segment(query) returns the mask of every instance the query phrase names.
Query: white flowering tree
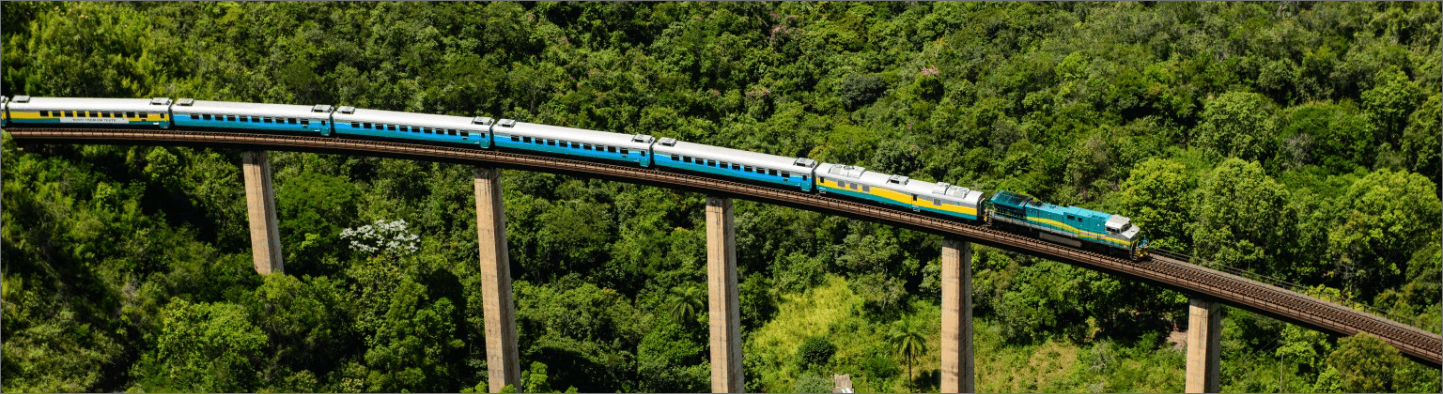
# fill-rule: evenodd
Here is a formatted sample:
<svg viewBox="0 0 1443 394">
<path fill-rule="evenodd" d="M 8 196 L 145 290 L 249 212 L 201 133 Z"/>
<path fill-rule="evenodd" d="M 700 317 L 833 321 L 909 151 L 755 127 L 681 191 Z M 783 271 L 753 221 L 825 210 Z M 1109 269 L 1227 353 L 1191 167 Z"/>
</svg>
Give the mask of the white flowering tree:
<svg viewBox="0 0 1443 394">
<path fill-rule="evenodd" d="M 409 231 L 407 224 L 404 220 L 390 221 L 378 220 L 373 223 L 355 228 L 348 228 L 343 230 L 340 235 L 342 239 L 348 241 L 348 247 L 354 251 L 367 254 L 374 254 L 385 251 L 392 251 L 399 254 L 412 254 L 418 250 L 419 236 Z"/>
</svg>

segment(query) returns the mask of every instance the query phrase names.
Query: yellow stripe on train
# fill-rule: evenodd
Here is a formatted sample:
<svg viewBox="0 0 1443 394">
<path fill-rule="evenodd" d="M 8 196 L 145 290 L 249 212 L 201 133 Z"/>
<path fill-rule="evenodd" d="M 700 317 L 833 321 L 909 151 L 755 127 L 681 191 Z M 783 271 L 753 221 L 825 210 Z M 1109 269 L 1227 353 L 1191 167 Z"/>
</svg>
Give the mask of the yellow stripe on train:
<svg viewBox="0 0 1443 394">
<path fill-rule="evenodd" d="M 869 195 L 890 200 L 902 205 L 910 206 L 915 204 L 927 208 L 957 213 L 965 215 L 977 216 L 977 208 L 953 204 L 943 204 L 939 205 L 931 203 L 932 199 L 919 199 L 914 203 L 912 195 L 880 187 L 869 187 L 870 192 L 842 187 L 834 181 L 820 181 L 819 186 L 825 186 L 841 190 L 845 190 L 850 192 Z"/>
<path fill-rule="evenodd" d="M 1099 240 L 1131 246 L 1133 242 L 1103 236 L 1093 235 L 1099 233 L 1081 230 L 1069 225 L 1049 219 L 1039 218 L 1028 216 L 1028 221 L 1036 222 L 1040 224 L 1046 224 L 1071 232 L 1075 235 L 1085 238 Z"/>
</svg>

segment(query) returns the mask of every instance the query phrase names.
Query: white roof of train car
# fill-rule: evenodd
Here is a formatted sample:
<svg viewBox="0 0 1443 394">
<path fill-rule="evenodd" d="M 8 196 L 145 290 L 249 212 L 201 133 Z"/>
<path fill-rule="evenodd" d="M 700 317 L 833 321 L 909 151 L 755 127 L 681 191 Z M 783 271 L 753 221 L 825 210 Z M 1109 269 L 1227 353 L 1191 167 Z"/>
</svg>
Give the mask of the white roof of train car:
<svg viewBox="0 0 1443 394">
<path fill-rule="evenodd" d="M 669 138 L 665 138 L 653 146 L 653 151 L 657 154 L 676 154 L 766 168 L 784 171 L 803 172 L 810 172 L 811 166 L 798 165 L 798 158 L 773 155 L 767 154 L 675 140 Z M 674 140 L 674 144 L 668 145 Z M 809 158 L 806 162 L 811 162 Z"/>
</svg>

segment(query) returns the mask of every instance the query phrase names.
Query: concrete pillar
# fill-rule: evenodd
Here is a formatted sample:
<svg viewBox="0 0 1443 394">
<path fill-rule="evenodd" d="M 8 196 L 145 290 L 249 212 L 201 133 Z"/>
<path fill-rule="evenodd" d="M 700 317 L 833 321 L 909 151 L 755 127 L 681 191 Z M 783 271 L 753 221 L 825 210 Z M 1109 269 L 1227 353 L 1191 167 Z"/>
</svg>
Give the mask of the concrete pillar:
<svg viewBox="0 0 1443 394">
<path fill-rule="evenodd" d="M 248 208 L 248 215 L 254 266 L 257 272 L 264 275 L 274 272 L 284 272 L 275 208 L 271 173 L 267 151 L 248 151 L 243 153 L 243 176 Z"/>
<path fill-rule="evenodd" d="M 478 244 L 483 293 L 483 317 L 486 333 L 489 391 L 498 393 L 508 384 L 520 386 L 519 360 L 508 252 L 506 240 L 504 209 L 498 169 L 490 168 L 473 169 L 478 232 Z"/>
<path fill-rule="evenodd" d="M 1220 391 L 1219 379 L 1221 322 L 1222 311 L 1220 303 L 1198 298 L 1190 298 L 1187 338 L 1187 349 L 1185 393 L 1216 393 Z"/>
<path fill-rule="evenodd" d="M 941 280 L 942 292 L 941 317 L 941 357 L 940 368 L 941 380 L 940 393 L 975 393 L 974 377 L 971 268 L 972 250 L 970 242 L 960 241 L 953 239 L 943 239 Z"/>
<path fill-rule="evenodd" d="M 739 324 L 738 285 L 736 262 L 735 234 L 731 198 L 708 197 L 706 209 L 707 244 L 708 252 L 707 262 L 709 297 L 710 342 L 712 391 L 718 393 L 739 393 L 744 391 L 743 380 L 741 340 Z"/>
</svg>

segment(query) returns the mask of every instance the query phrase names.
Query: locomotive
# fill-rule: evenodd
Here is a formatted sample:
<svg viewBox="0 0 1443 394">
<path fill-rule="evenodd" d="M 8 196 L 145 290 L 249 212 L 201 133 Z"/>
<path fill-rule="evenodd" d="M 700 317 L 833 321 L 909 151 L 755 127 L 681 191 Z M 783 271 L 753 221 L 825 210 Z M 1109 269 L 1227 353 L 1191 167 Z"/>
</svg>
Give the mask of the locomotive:
<svg viewBox="0 0 1443 394">
<path fill-rule="evenodd" d="M 184 98 L 121 99 L 38 97 L 0 97 L 0 124 L 55 127 L 155 128 L 177 127 L 234 132 L 305 134 L 351 138 L 394 140 L 489 149 L 520 151 L 565 158 L 611 162 L 699 174 L 748 183 L 841 197 L 894 208 L 908 209 L 925 215 L 1005 229 L 1059 244 L 1122 255 L 1135 260 L 1148 257 L 1148 241 L 1127 217 L 1071 206 L 1063 207 L 1038 201 L 1028 196 L 1001 190 L 988 198 L 984 192 L 942 182 L 934 183 L 843 164 L 818 162 L 804 157 L 786 157 L 637 134 L 632 135 L 521 122 L 514 120 L 427 114 L 342 107 L 207 101 Z"/>
</svg>

